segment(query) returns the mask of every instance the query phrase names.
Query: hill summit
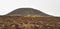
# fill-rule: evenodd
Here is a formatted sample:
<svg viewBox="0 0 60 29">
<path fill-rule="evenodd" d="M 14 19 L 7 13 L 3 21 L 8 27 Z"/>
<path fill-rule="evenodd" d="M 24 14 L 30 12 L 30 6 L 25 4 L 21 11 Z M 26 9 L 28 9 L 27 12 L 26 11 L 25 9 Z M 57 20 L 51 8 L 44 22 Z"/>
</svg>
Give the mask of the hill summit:
<svg viewBox="0 0 60 29">
<path fill-rule="evenodd" d="M 38 17 L 39 15 L 39 17 L 42 16 L 51 16 L 49 15 L 44 13 L 36 9 L 30 8 L 19 8 L 7 14 L 6 16 L 31 16 L 29 17 L 34 16 Z"/>
</svg>

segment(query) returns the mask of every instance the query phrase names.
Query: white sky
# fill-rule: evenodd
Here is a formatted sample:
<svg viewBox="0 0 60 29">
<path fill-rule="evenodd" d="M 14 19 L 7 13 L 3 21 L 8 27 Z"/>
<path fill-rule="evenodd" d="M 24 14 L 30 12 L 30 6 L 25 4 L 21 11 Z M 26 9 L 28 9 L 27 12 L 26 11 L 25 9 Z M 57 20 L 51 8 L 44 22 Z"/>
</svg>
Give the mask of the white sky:
<svg viewBox="0 0 60 29">
<path fill-rule="evenodd" d="M 50 15 L 59 16 L 60 16 L 60 0 L 0 0 L 0 15 L 4 15 L 18 8 L 27 7 L 34 8 L 39 10 Z"/>
</svg>

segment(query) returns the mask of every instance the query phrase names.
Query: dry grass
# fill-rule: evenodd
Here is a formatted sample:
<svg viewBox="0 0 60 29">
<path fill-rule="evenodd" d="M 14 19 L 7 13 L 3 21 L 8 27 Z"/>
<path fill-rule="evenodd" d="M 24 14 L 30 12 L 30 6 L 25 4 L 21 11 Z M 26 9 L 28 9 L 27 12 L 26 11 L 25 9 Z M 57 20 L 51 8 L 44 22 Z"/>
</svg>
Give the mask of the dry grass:
<svg viewBox="0 0 60 29">
<path fill-rule="evenodd" d="M 60 17 L 26 17 L 14 16 L 0 16 L 0 29 L 60 29 Z"/>
</svg>

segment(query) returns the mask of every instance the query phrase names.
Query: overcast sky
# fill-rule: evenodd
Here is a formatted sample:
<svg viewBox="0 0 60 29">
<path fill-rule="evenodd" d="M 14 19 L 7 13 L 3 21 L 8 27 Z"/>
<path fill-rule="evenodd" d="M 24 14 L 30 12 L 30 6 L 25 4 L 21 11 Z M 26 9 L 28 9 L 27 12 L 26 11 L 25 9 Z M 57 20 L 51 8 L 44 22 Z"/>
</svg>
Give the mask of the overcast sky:
<svg viewBox="0 0 60 29">
<path fill-rule="evenodd" d="M 41 11 L 50 15 L 56 16 L 60 16 L 60 0 L 0 0 L 0 15 L 5 15 L 10 12 L 18 8 L 28 7 L 37 9 Z"/>
</svg>

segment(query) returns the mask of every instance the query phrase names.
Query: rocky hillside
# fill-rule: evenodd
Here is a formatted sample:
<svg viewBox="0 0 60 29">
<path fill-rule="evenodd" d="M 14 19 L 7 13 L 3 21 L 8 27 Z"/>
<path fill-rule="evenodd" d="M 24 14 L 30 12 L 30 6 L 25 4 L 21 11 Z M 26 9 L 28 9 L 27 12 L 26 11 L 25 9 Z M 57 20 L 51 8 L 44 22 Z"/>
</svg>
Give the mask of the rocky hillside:
<svg viewBox="0 0 60 29">
<path fill-rule="evenodd" d="M 41 16 L 51 16 L 51 15 L 46 14 L 41 11 L 37 10 L 38 9 L 28 8 L 19 8 L 11 12 L 4 16 L 29 16 L 27 17 L 34 16 L 38 17 Z"/>
</svg>

